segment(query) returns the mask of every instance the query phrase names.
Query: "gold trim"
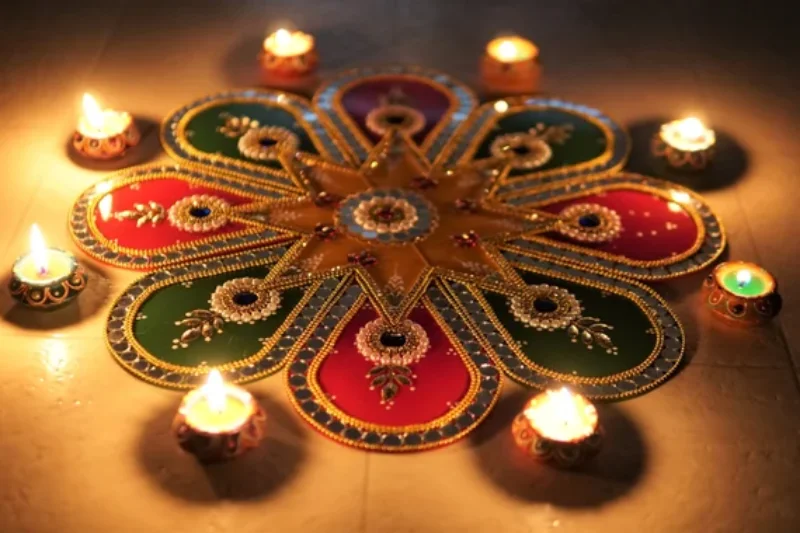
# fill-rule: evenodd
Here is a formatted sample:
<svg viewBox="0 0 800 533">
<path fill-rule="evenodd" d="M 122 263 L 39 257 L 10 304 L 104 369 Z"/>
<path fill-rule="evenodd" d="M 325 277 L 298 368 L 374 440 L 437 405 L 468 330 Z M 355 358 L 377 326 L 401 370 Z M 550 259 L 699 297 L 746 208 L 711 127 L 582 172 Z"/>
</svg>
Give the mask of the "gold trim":
<svg viewBox="0 0 800 533">
<path fill-rule="evenodd" d="M 171 278 L 148 287 L 129 307 L 123 323 L 123 331 L 126 339 L 139 354 L 143 358 L 155 366 L 173 372 L 190 375 L 206 373 L 198 367 L 172 364 L 162 360 L 151 354 L 137 339 L 133 330 L 135 318 L 144 302 L 158 290 L 187 281 L 224 274 L 258 265 L 258 261 L 245 264 L 206 271 L 200 277 L 195 273 Z M 213 366 L 221 371 L 234 370 L 255 363 L 272 349 L 285 331 L 323 283 L 319 280 L 309 285 L 309 289 L 273 334 L 268 342 L 254 354 L 234 362 Z M 284 290 L 303 286 L 303 281 L 293 280 L 289 282 L 280 283 L 270 286 L 270 290 Z"/>
<path fill-rule="evenodd" d="M 525 240 L 547 244 L 555 247 L 601 258 L 635 267 L 648 268 L 667 266 L 678 263 L 694 255 L 701 248 L 706 237 L 706 229 L 701 217 L 692 204 L 682 203 L 680 205 L 694 221 L 697 232 L 696 240 L 689 249 L 676 255 L 663 259 L 643 261 L 630 259 L 626 257 L 582 246 L 533 235 L 524 237 Z M 646 185 L 631 183 L 619 183 L 617 184 L 605 184 L 593 189 L 589 188 L 541 201 L 528 204 L 531 208 L 577 198 L 581 198 L 599 192 L 606 192 L 612 190 L 632 190 L 649 193 L 672 202 L 669 192 Z M 583 265 L 588 269 L 607 269 L 604 271 L 619 273 L 613 269 L 559 256 L 557 260 L 573 262 Z M 520 248 L 511 244 L 504 244 L 502 248 L 526 255 L 536 254 L 552 256 L 549 252 L 534 252 Z M 540 190 L 547 190 L 563 186 L 562 182 L 555 187 L 545 187 Z M 694 194 L 687 190 L 694 199 L 698 197 Z M 675 186 L 675 190 L 686 190 Z M 724 248 L 724 232 L 722 242 Z M 720 223 L 720 231 L 723 231 Z"/>
<path fill-rule="evenodd" d="M 231 239 L 258 233 L 265 230 L 275 231 L 278 235 L 263 244 L 286 241 L 299 237 L 298 233 L 281 227 L 259 222 L 255 222 L 244 217 L 230 216 L 229 221 L 249 226 L 251 228 L 228 233 L 222 236 L 204 237 L 193 239 L 189 242 L 178 243 L 162 247 L 145 250 L 121 246 L 108 239 L 97 227 L 95 214 L 100 201 L 114 191 L 131 184 L 160 179 L 175 179 L 238 196 L 251 199 L 256 203 L 263 204 L 263 196 L 224 185 L 211 183 L 179 173 L 173 174 L 167 169 L 158 172 L 131 176 L 126 175 L 127 171 L 123 171 L 108 178 L 105 182 L 111 184 L 111 188 L 104 192 L 96 191 L 87 203 L 85 220 L 86 228 L 97 241 L 108 250 L 119 253 L 124 253 L 133 257 L 146 257 L 185 249 L 225 239 Z M 84 245 L 70 224 L 69 230 L 74 240 L 84 252 L 100 261 L 130 268 L 149 269 L 152 265 L 135 265 L 108 259 L 96 254 Z M 237 245 L 214 249 L 215 255 L 222 255 L 226 252 L 239 250 L 250 247 L 252 243 L 244 243 Z M 159 268 L 167 265 L 186 262 L 185 258 L 171 261 L 167 259 L 158 265 Z M 210 169 L 202 168 L 210 177 L 227 178 L 227 175 L 214 172 Z M 138 167 L 137 171 L 153 168 L 161 168 L 160 164 L 146 167 Z M 74 203 L 69 218 L 73 218 L 76 205 Z M 264 187 L 275 192 L 281 192 L 268 187 Z M 90 190 L 98 190 L 96 185 Z M 286 200 L 280 198 L 273 201 Z M 197 258 L 204 257 L 201 253 Z"/>
<path fill-rule="evenodd" d="M 140 307 L 149 295 L 164 285 L 169 285 L 181 282 L 190 274 L 176 278 L 169 278 L 173 283 L 160 282 L 148 288 L 132 302 L 126 310 L 126 315 L 123 322 L 123 332 L 125 340 L 137 351 L 138 355 L 157 367 L 170 370 L 185 375 L 196 375 L 206 373 L 199 366 L 193 371 L 184 370 L 194 368 L 175 365 L 158 360 L 158 364 L 154 363 L 150 354 L 137 341 L 133 340 L 133 323 Z M 313 297 L 324 279 L 337 276 L 314 276 L 313 278 L 298 276 L 288 278 L 281 283 L 273 285 L 275 289 L 300 287 L 307 283 L 309 288 L 293 312 L 289 314 L 273 335 L 268 346 L 266 345 L 257 354 L 263 354 L 270 350 L 304 307 L 308 300 Z M 196 388 L 193 384 L 179 383 L 172 383 L 156 379 L 136 369 L 120 358 L 107 335 L 104 335 L 106 346 L 114 358 L 125 370 L 146 382 L 161 387 L 176 390 Z M 280 267 L 283 258 L 270 257 L 233 266 L 192 273 L 193 279 L 209 277 L 255 266 L 265 266 L 275 262 L 270 274 Z M 244 376 L 235 383 L 249 383 L 275 373 L 281 369 L 302 346 L 304 341 L 312 332 L 314 328 L 306 328 L 295 344 L 278 364 L 266 370 L 250 376 Z M 242 360 L 214 367 L 223 371 L 247 366 L 255 355 Z M 112 321 L 112 314 L 120 300 L 128 294 L 127 288 L 112 302 L 106 322 Z M 328 303 L 336 296 L 335 290 L 321 308 L 320 313 L 326 312 Z M 128 289 L 151 275 L 147 274 L 130 285 Z M 271 280 L 268 275 L 265 280 Z M 345 281 L 350 277 L 346 276 Z"/>
<path fill-rule="evenodd" d="M 604 134 L 607 142 L 604 152 L 599 156 L 588 161 L 576 164 L 514 176 L 508 176 L 497 186 L 532 179 L 537 179 L 568 172 L 579 171 L 606 163 L 612 159 L 614 152 L 616 139 L 613 131 L 605 124 L 594 117 L 571 110 L 543 105 L 530 105 L 518 104 L 525 99 L 517 97 L 503 99 L 513 105 L 503 113 L 494 113 L 469 140 L 467 147 L 461 157 L 456 161 L 456 165 L 472 163 L 481 166 L 494 165 L 505 162 L 492 157 L 477 160 L 473 159 L 474 154 L 489 132 L 502 117 L 530 110 L 557 110 L 580 118 L 597 126 Z M 460 141 L 485 109 L 493 108 L 495 102 L 488 102 L 478 108 L 456 133 L 436 160 L 448 157 L 457 147 Z M 621 134 L 627 137 L 628 143 L 628 148 L 625 155 L 619 163 L 610 168 L 590 175 L 596 177 L 612 173 L 622 168 L 630 155 L 630 137 L 624 129 L 620 128 Z"/>
<path fill-rule="evenodd" d="M 207 160 L 222 160 L 231 162 L 237 167 L 283 179 L 287 178 L 274 168 L 254 163 L 246 159 L 240 159 L 198 150 L 188 142 L 185 131 L 188 124 L 195 116 L 208 109 L 232 103 L 247 104 L 258 104 L 268 107 L 279 108 L 289 113 L 308 135 L 319 154 L 300 152 L 302 159 L 313 162 L 320 161 L 336 161 L 304 118 L 303 120 L 301 113 L 284 102 L 301 102 L 307 106 L 309 110 L 314 111 L 326 131 L 346 162 L 348 151 L 344 149 L 327 120 L 323 120 L 309 101 L 299 96 L 281 91 L 261 90 L 261 94 L 283 95 L 284 101 L 269 101 L 262 97 L 222 96 L 225 92 L 209 96 L 212 100 L 196 106 L 186 111 L 179 120 L 174 132 L 175 140 L 187 154 L 199 158 L 202 162 L 191 161 L 174 150 L 166 139 L 173 119 L 185 106 L 174 109 L 162 122 L 160 130 L 160 141 L 165 150 L 172 158 L 182 162 L 202 166 L 210 165 Z M 243 180 L 263 184 L 263 180 L 240 174 L 233 169 L 228 172 Z M 280 161 L 284 170 L 288 172 L 283 156 Z M 244 90 L 233 90 L 229 92 L 239 92 Z M 270 126 L 268 123 L 261 126 Z M 280 187 L 280 184 L 271 184 Z M 285 184 L 286 189 L 291 187 Z"/>
<path fill-rule="evenodd" d="M 362 431 L 372 431 L 391 434 L 398 434 L 436 430 L 463 415 L 467 406 L 471 404 L 480 389 L 480 373 L 453 333 L 440 316 L 436 309 L 426 296 L 422 298 L 422 303 L 448 338 L 451 344 L 464 362 L 471 379 L 469 389 L 457 406 L 445 415 L 427 423 L 403 426 L 383 426 L 362 421 L 341 412 L 327 397 L 317 384 L 316 375 L 319 367 L 338 338 L 342 331 L 364 304 L 366 297 L 362 294 L 339 322 L 312 361 L 306 374 L 308 386 L 318 403 L 344 423 L 357 427 Z M 504 377 L 498 368 L 498 385 L 497 392 L 482 415 L 475 418 L 469 426 L 455 435 L 441 439 L 435 442 L 426 442 L 416 445 L 390 446 L 351 440 L 329 430 L 300 408 L 289 382 L 288 371 L 284 384 L 292 403 L 302 418 L 324 435 L 339 443 L 360 449 L 403 452 L 422 450 L 444 446 L 461 439 L 476 428 L 491 411 L 500 395 Z M 308 327 L 316 327 L 316 322 Z"/>
<path fill-rule="evenodd" d="M 465 285 L 476 298 L 497 331 L 522 363 L 535 372 L 546 377 L 570 383 L 601 385 L 642 374 L 659 355 L 663 346 L 664 338 L 662 330 L 647 310 L 638 296 L 628 294 L 622 289 L 573 276 L 540 269 L 529 265 L 514 264 L 524 270 L 603 290 L 628 297 L 640 308 L 654 327 L 656 334 L 656 348 L 646 360 L 632 369 L 601 378 L 577 378 L 573 375 L 559 373 L 540 367 L 521 354 L 510 336 L 491 308 L 480 293 L 480 284 L 476 285 L 457 278 L 452 279 Z M 442 291 L 452 306 L 469 325 L 473 334 L 484 348 L 486 352 L 507 375 L 516 381 L 538 390 L 540 386 L 515 374 L 493 352 L 491 345 L 480 330 L 469 313 L 448 285 L 443 280 L 438 283 Z M 645 290 L 665 308 L 669 311 L 681 336 L 681 346 L 678 358 L 668 371 L 663 375 L 644 386 L 639 387 L 634 390 L 612 395 L 592 395 L 592 399 L 618 399 L 638 395 L 659 385 L 674 373 L 685 355 L 685 333 L 679 320 L 660 296 L 647 286 L 637 282 L 625 279 L 626 283 Z M 501 285 L 491 284 L 487 289 L 507 295 L 514 293 Z"/>
<path fill-rule="evenodd" d="M 419 147 L 422 152 L 427 152 L 434 140 L 440 135 L 446 124 L 452 121 L 452 116 L 459 106 L 460 102 L 450 88 L 436 82 L 421 74 L 407 73 L 382 73 L 365 75 L 339 87 L 334 94 L 331 111 L 338 116 L 359 144 L 367 153 L 371 152 L 374 146 L 346 111 L 341 102 L 342 96 L 354 86 L 371 81 L 404 78 L 408 80 L 419 82 L 445 94 L 450 102 L 450 106 L 439 121 L 431 130 Z M 316 91 L 312 103 L 315 110 L 320 110 L 322 114 L 328 114 L 317 105 L 319 97 L 334 81 L 363 71 L 363 69 L 351 69 L 340 74 Z M 471 90 L 466 86 L 442 72 L 431 69 L 425 69 L 426 72 L 438 75 L 445 75 L 457 86 L 461 87 L 470 98 L 470 112 L 474 112 L 477 101 Z M 350 150 L 349 144 L 345 141 L 352 158 L 358 162 L 358 156 Z M 342 135 L 336 127 L 330 131 L 336 131 L 338 136 Z M 339 141 L 344 141 L 340 136 Z"/>
</svg>

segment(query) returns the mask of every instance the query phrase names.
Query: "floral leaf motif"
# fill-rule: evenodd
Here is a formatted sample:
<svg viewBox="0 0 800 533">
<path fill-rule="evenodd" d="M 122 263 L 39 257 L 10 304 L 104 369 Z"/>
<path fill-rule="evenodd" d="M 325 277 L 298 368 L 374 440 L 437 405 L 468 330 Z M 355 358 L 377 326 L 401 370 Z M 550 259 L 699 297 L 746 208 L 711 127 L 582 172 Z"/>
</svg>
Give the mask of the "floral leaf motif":
<svg viewBox="0 0 800 533">
<path fill-rule="evenodd" d="M 174 339 L 172 342 L 173 349 L 186 348 L 194 341 L 203 338 L 204 341 L 209 342 L 215 334 L 222 334 L 224 321 L 221 316 L 211 311 L 201 309 L 197 309 L 186 313 L 186 318 L 175 322 L 175 325 L 187 328 L 183 332 L 178 339 Z"/>
<path fill-rule="evenodd" d="M 596 344 L 604 349 L 607 353 L 612 354 L 618 353 L 618 349 L 614 344 L 611 338 L 606 332 L 614 329 L 613 326 L 602 323 L 599 319 L 592 317 L 581 317 L 567 328 L 567 333 L 572 342 L 576 342 L 579 340 L 585 345 L 587 349 L 592 349 Z"/>
<path fill-rule="evenodd" d="M 368 372 L 366 377 L 370 380 L 370 389 L 380 389 L 382 404 L 387 404 L 387 409 L 393 402 L 393 400 L 404 386 L 413 389 L 413 371 L 407 366 L 387 364 L 375 366 Z"/>
<path fill-rule="evenodd" d="M 236 138 L 241 136 L 250 129 L 256 128 L 260 125 L 258 121 L 246 116 L 237 117 L 225 112 L 220 114 L 220 118 L 224 120 L 224 125 L 217 128 L 217 131 L 229 138 Z"/>
<path fill-rule="evenodd" d="M 383 402 L 386 402 L 391 400 L 395 397 L 399 390 L 398 385 L 393 381 L 386 384 L 381 390 L 381 394 Z"/>
<path fill-rule="evenodd" d="M 547 125 L 540 123 L 536 125 L 536 127 L 529 130 L 530 134 L 548 143 L 562 145 L 571 138 L 571 134 L 574 128 L 571 124 L 545 126 Z"/>
<path fill-rule="evenodd" d="M 403 294 L 405 289 L 405 284 L 403 279 L 396 271 L 388 280 L 384 288 L 384 292 L 391 306 L 398 306 L 402 301 Z"/>
<path fill-rule="evenodd" d="M 368 376 L 372 376 L 380 374 L 386 371 L 387 369 L 386 365 L 381 365 L 373 368 L 368 372 Z"/>
<path fill-rule="evenodd" d="M 163 206 L 153 201 L 149 201 L 147 204 L 135 203 L 132 209 L 114 213 L 113 217 L 118 220 L 135 220 L 137 229 L 141 227 L 148 222 L 154 227 L 167 218 L 167 212 Z"/>
<path fill-rule="evenodd" d="M 380 387 L 384 386 L 387 382 L 389 377 L 389 373 L 383 373 L 374 377 L 371 382 L 371 387 Z"/>
</svg>

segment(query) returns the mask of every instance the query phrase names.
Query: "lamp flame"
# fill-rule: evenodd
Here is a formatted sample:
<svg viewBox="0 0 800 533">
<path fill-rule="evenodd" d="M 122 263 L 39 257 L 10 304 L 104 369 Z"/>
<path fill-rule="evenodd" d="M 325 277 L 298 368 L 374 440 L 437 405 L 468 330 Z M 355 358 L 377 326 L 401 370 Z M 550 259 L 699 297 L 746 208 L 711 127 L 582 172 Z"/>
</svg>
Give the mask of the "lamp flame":
<svg viewBox="0 0 800 533">
<path fill-rule="evenodd" d="M 703 123 L 697 117 L 688 117 L 680 122 L 679 129 L 680 135 L 689 140 L 697 140 L 703 137 L 706 129 Z"/>
<path fill-rule="evenodd" d="M 291 41 L 292 37 L 291 32 L 284 28 L 280 28 L 275 32 L 274 36 L 275 42 L 278 47 L 283 47 L 288 46 Z"/>
<path fill-rule="evenodd" d="M 511 61 L 517 58 L 518 54 L 517 47 L 513 41 L 509 40 L 503 40 L 497 47 L 496 51 L 498 58 L 503 61 Z"/>
<path fill-rule="evenodd" d="M 576 404 L 570 392 L 566 387 L 563 387 L 557 391 L 547 391 L 553 404 L 555 410 L 562 419 L 565 426 L 579 421 L 580 415 Z"/>
<path fill-rule="evenodd" d="M 742 269 L 737 272 L 736 277 L 737 282 L 740 288 L 744 287 L 745 285 L 749 284 L 752 279 L 752 273 L 747 269 Z"/>
<path fill-rule="evenodd" d="M 83 98 L 83 113 L 89 123 L 93 128 L 98 130 L 102 129 L 104 122 L 104 113 L 96 100 L 88 93 L 84 93 Z"/>
<path fill-rule="evenodd" d="M 48 261 L 47 246 L 43 236 L 37 224 L 33 224 L 31 228 L 29 241 L 30 251 L 36 270 L 41 275 L 47 274 L 48 269 Z"/>
<path fill-rule="evenodd" d="M 218 370 L 214 369 L 209 372 L 207 382 L 203 388 L 210 408 L 213 411 L 220 413 L 224 411 L 226 406 L 226 396 L 223 379 Z"/>
</svg>

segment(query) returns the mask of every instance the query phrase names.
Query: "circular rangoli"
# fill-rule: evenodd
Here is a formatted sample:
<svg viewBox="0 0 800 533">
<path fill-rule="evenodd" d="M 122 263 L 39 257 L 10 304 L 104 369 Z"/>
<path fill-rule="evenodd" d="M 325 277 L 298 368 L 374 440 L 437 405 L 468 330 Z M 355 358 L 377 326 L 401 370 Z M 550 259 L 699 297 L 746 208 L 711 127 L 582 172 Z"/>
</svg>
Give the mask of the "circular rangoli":
<svg viewBox="0 0 800 533">
<path fill-rule="evenodd" d="M 439 446 L 464 436 L 489 414 L 507 377 L 536 389 L 564 384 L 594 399 L 618 399 L 642 393 L 664 381 L 680 363 L 684 348 L 683 328 L 662 299 L 641 281 L 665 280 L 704 268 L 722 252 L 726 241 L 720 223 L 700 197 L 675 184 L 622 171 L 631 143 L 623 129 L 601 111 L 551 98 L 519 97 L 479 105 L 469 89 L 447 75 L 426 69 L 405 67 L 348 71 L 321 87 L 311 102 L 283 92 L 263 90 L 232 91 L 202 98 L 175 111 L 163 124 L 161 140 L 177 165 L 134 167 L 115 174 L 85 192 L 74 205 L 69 224 L 79 246 L 97 260 L 119 267 L 150 271 L 116 298 L 107 323 L 107 345 L 124 369 L 154 385 L 189 389 L 203 382 L 210 367 L 218 368 L 229 382 L 246 382 L 278 374 L 300 415 L 320 432 L 340 442 L 361 448 L 404 451 Z"/>
</svg>

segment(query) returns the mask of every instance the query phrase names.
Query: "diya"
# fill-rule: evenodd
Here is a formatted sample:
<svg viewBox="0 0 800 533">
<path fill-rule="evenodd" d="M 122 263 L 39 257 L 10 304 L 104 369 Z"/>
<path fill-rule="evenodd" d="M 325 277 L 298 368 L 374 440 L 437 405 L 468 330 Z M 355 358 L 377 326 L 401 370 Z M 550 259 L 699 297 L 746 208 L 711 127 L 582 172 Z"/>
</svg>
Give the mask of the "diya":
<svg viewBox="0 0 800 533">
<path fill-rule="evenodd" d="M 753 263 L 741 261 L 733 261 L 719 264 L 703 283 L 703 296 L 707 305 L 715 315 L 731 323 L 742 325 L 753 325 L 765 322 L 777 315 L 781 307 L 781 298 L 777 291 L 777 280 L 765 269 Z"/>
<path fill-rule="evenodd" d="M 265 435 L 266 414 L 250 393 L 239 387 L 224 382 L 218 370 L 214 369 L 209 373 L 207 383 L 185 395 L 171 426 L 181 448 L 194 455 L 202 462 L 216 462 L 234 458 L 257 446 Z"/>
<path fill-rule="evenodd" d="M 60 249 L 47 247 L 42 234 L 35 223 L 30 230 L 30 251 L 16 260 L 13 266 L 9 289 L 12 297 L 24 305 L 32 308 L 47 310 L 54 309 L 68 303 L 81 293 L 86 286 L 88 278 L 85 270 L 71 253 Z"/>
<path fill-rule="evenodd" d="M 584 397 L 563 388 L 559 390 L 548 390 L 532 398 L 512 423 L 512 434 L 516 445 L 526 454 L 536 459 L 566 468 L 578 466 L 598 453 L 603 439 L 603 431 L 599 423 L 596 408 Z"/>
<path fill-rule="evenodd" d="M 266 37 L 259 55 L 259 62 L 264 85 L 287 89 L 311 89 L 316 83 L 317 79 L 315 74 L 319 61 L 315 45 L 314 37 L 301 31 L 292 31 L 282 28 Z"/>
<path fill-rule="evenodd" d="M 694 117 L 689 117 L 684 119 L 672 121 L 661 126 L 652 141 L 652 153 L 658 157 L 664 158 L 671 167 L 678 169 L 702 170 L 710 163 L 713 157 L 716 139 L 715 132 L 707 127 L 698 119 Z"/>
<path fill-rule="evenodd" d="M 83 96 L 83 113 L 79 120 L 76 131 L 73 137 L 73 146 L 78 153 L 90 159 L 106 160 L 115 158 L 123 155 L 127 149 L 137 145 L 141 138 L 140 134 L 131 115 L 126 112 L 107 109 L 101 109 L 96 100 L 86 92 Z"/>
<path fill-rule="evenodd" d="M 507 95 L 528 94 L 538 91 L 541 74 L 538 49 L 533 42 L 518 36 L 510 36 L 496 38 L 488 43 L 484 54 L 481 60 L 481 78 L 486 92 L 495 95 Z"/>
</svg>

